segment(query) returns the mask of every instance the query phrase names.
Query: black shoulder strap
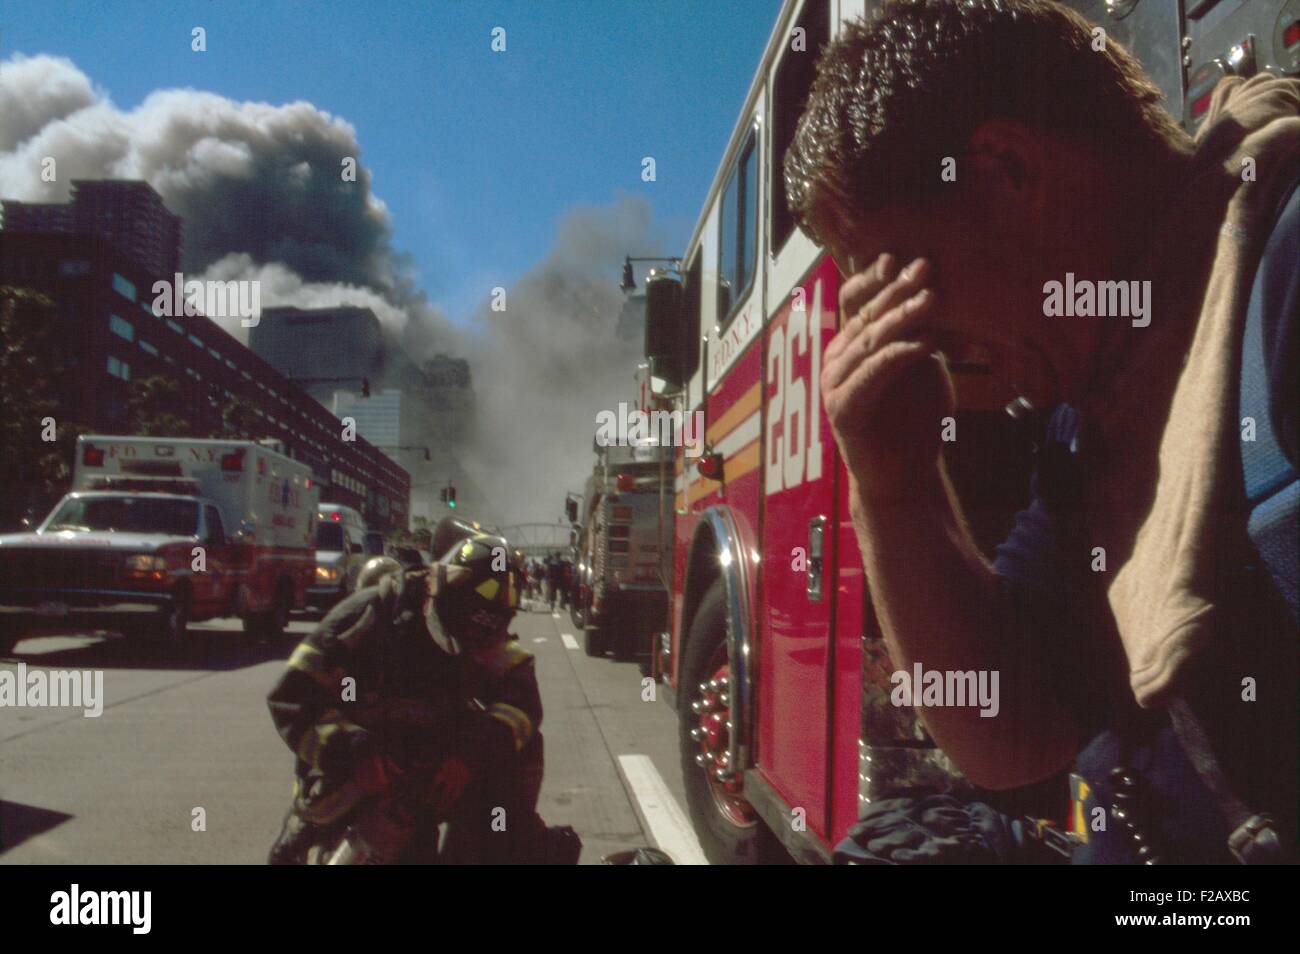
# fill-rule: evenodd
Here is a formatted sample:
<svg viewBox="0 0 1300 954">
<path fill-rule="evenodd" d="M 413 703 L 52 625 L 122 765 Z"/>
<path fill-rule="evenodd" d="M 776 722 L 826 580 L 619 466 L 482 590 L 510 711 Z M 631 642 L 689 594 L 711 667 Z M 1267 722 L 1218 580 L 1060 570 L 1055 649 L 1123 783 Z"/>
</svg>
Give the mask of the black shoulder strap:
<svg viewBox="0 0 1300 954">
<path fill-rule="evenodd" d="M 1254 813 L 1236 796 L 1215 755 L 1205 728 L 1185 698 L 1180 696 L 1172 699 L 1166 708 L 1183 750 L 1225 815 L 1231 832 L 1228 839 L 1228 849 L 1242 864 L 1277 864 L 1284 862 L 1284 853 L 1272 818 L 1265 813 Z"/>
</svg>

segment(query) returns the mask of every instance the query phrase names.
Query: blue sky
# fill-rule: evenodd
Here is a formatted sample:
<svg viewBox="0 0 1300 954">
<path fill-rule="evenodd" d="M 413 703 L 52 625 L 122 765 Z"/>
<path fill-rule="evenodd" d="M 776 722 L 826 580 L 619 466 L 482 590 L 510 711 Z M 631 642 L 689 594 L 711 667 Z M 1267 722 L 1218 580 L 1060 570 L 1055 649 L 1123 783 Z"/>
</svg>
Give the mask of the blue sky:
<svg viewBox="0 0 1300 954">
<path fill-rule="evenodd" d="M 547 253 L 564 212 L 576 205 L 604 205 L 623 193 L 647 196 L 672 254 L 682 251 L 779 9 L 780 0 L 556 0 L 552 2 L 377 2 L 373 3 L 233 2 L 168 3 L 7 0 L 0 14 L 0 55 L 49 53 L 69 57 L 119 108 L 129 110 L 156 88 L 186 87 L 275 104 L 303 99 L 354 124 L 377 193 L 391 209 L 397 249 L 411 255 L 423 287 L 459 321 L 486 296 L 485 288 L 509 284 Z M 196 56 L 189 47 L 194 25 L 206 29 L 208 53 Z M 641 182 L 641 157 L 656 158 L 657 182 Z M 506 52 L 491 51 L 492 29 L 506 29 Z"/>
</svg>

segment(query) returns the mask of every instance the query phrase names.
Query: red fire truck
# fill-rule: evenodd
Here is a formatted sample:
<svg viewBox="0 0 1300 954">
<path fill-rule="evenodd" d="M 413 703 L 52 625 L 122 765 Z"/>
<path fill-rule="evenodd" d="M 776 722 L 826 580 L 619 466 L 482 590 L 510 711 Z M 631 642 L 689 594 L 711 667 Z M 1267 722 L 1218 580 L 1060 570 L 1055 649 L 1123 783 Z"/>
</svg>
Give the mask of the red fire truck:
<svg viewBox="0 0 1300 954">
<path fill-rule="evenodd" d="M 599 658 L 608 650 L 625 659 L 650 653 L 650 634 L 665 613 L 666 596 L 661 567 L 662 522 L 659 483 L 668 448 L 655 444 L 597 447 L 597 462 L 584 487 L 579 525 L 578 501 L 571 498 L 565 504 L 571 523 L 580 528 L 577 534 L 576 559 L 577 586 L 572 614 L 575 623 L 583 627 L 585 653 Z"/>
<path fill-rule="evenodd" d="M 674 545 L 669 624 L 659 638 L 657 665 L 680 716 L 680 740 L 689 812 L 706 853 L 713 862 L 753 862 L 783 849 L 800 861 L 824 861 L 869 800 L 934 787 L 962 788 L 965 784 L 946 757 L 930 742 L 912 710 L 889 704 L 891 666 L 874 617 L 849 516 L 845 475 L 820 402 L 819 379 L 823 350 L 837 330 L 840 275 L 830 258 L 795 228 L 786 202 L 781 167 L 814 74 L 817 54 L 846 20 L 875 12 L 876 0 L 787 0 L 777 21 L 678 271 L 653 273 L 647 282 L 646 353 L 659 394 L 684 412 L 704 411 L 707 451 L 696 459 L 677 451 L 672 499 Z M 1300 53 L 1299 0 L 1217 5 L 1211 0 L 1080 1 L 1073 5 L 1138 55 L 1189 127 L 1196 125 L 1208 89 L 1226 72 L 1266 69 L 1294 73 Z M 977 361 L 955 363 L 960 439 L 946 446 L 947 467 L 981 544 L 990 547 L 1003 535 L 1028 493 L 1029 441 L 1004 408 L 1017 396 L 999 390 Z"/>
</svg>

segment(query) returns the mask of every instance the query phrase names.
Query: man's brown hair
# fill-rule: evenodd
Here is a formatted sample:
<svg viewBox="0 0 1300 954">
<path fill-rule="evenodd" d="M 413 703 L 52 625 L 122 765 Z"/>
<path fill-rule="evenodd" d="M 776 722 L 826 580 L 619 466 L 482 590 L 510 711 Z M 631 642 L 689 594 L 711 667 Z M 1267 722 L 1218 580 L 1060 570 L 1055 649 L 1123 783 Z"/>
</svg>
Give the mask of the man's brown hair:
<svg viewBox="0 0 1300 954">
<path fill-rule="evenodd" d="M 1090 145 L 1119 162 L 1186 145 L 1186 137 L 1162 104 L 1163 93 L 1147 78 L 1134 58 L 1109 37 L 1094 42 L 1094 28 L 1082 16 L 1058 3 L 1041 0 L 889 0 L 871 22 L 852 22 L 825 53 L 784 166 L 789 204 L 801 228 L 821 242 L 812 225 L 813 211 L 826 206 L 851 219 L 891 200 L 922 201 L 941 189 L 941 164 L 947 156 L 957 160 L 959 182 L 961 156 L 974 130 L 986 120 L 1010 119 Z"/>
</svg>

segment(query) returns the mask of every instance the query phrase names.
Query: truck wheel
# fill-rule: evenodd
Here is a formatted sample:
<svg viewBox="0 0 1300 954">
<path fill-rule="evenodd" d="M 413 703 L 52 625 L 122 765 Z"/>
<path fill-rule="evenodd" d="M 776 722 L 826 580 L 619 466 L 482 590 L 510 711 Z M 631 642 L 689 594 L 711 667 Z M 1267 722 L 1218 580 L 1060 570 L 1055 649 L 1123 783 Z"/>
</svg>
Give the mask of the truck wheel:
<svg viewBox="0 0 1300 954">
<path fill-rule="evenodd" d="M 715 772 L 723 766 L 729 735 L 726 725 L 731 715 L 730 672 L 727 654 L 727 621 L 724 584 L 719 579 L 706 594 L 691 625 L 681 668 L 679 737 L 685 793 L 693 825 L 706 856 L 712 864 L 758 864 L 765 840 L 762 821 L 740 792 L 740 784 L 717 779 Z"/>
<path fill-rule="evenodd" d="M 587 623 L 584 630 L 584 651 L 587 656 L 595 658 L 603 657 L 606 650 L 606 644 L 605 635 L 601 628 Z"/>
<path fill-rule="evenodd" d="M 177 590 L 170 605 L 163 608 L 155 625 L 155 634 L 158 640 L 170 649 L 180 649 L 186 644 L 187 634 L 190 617 L 190 599 L 188 590 L 182 588 Z"/>
<path fill-rule="evenodd" d="M 260 640 L 273 641 L 282 639 L 289 622 L 292 608 L 292 592 L 288 585 L 281 583 L 277 588 L 271 611 L 246 616 L 243 620 L 244 632 L 251 638 Z"/>
</svg>

